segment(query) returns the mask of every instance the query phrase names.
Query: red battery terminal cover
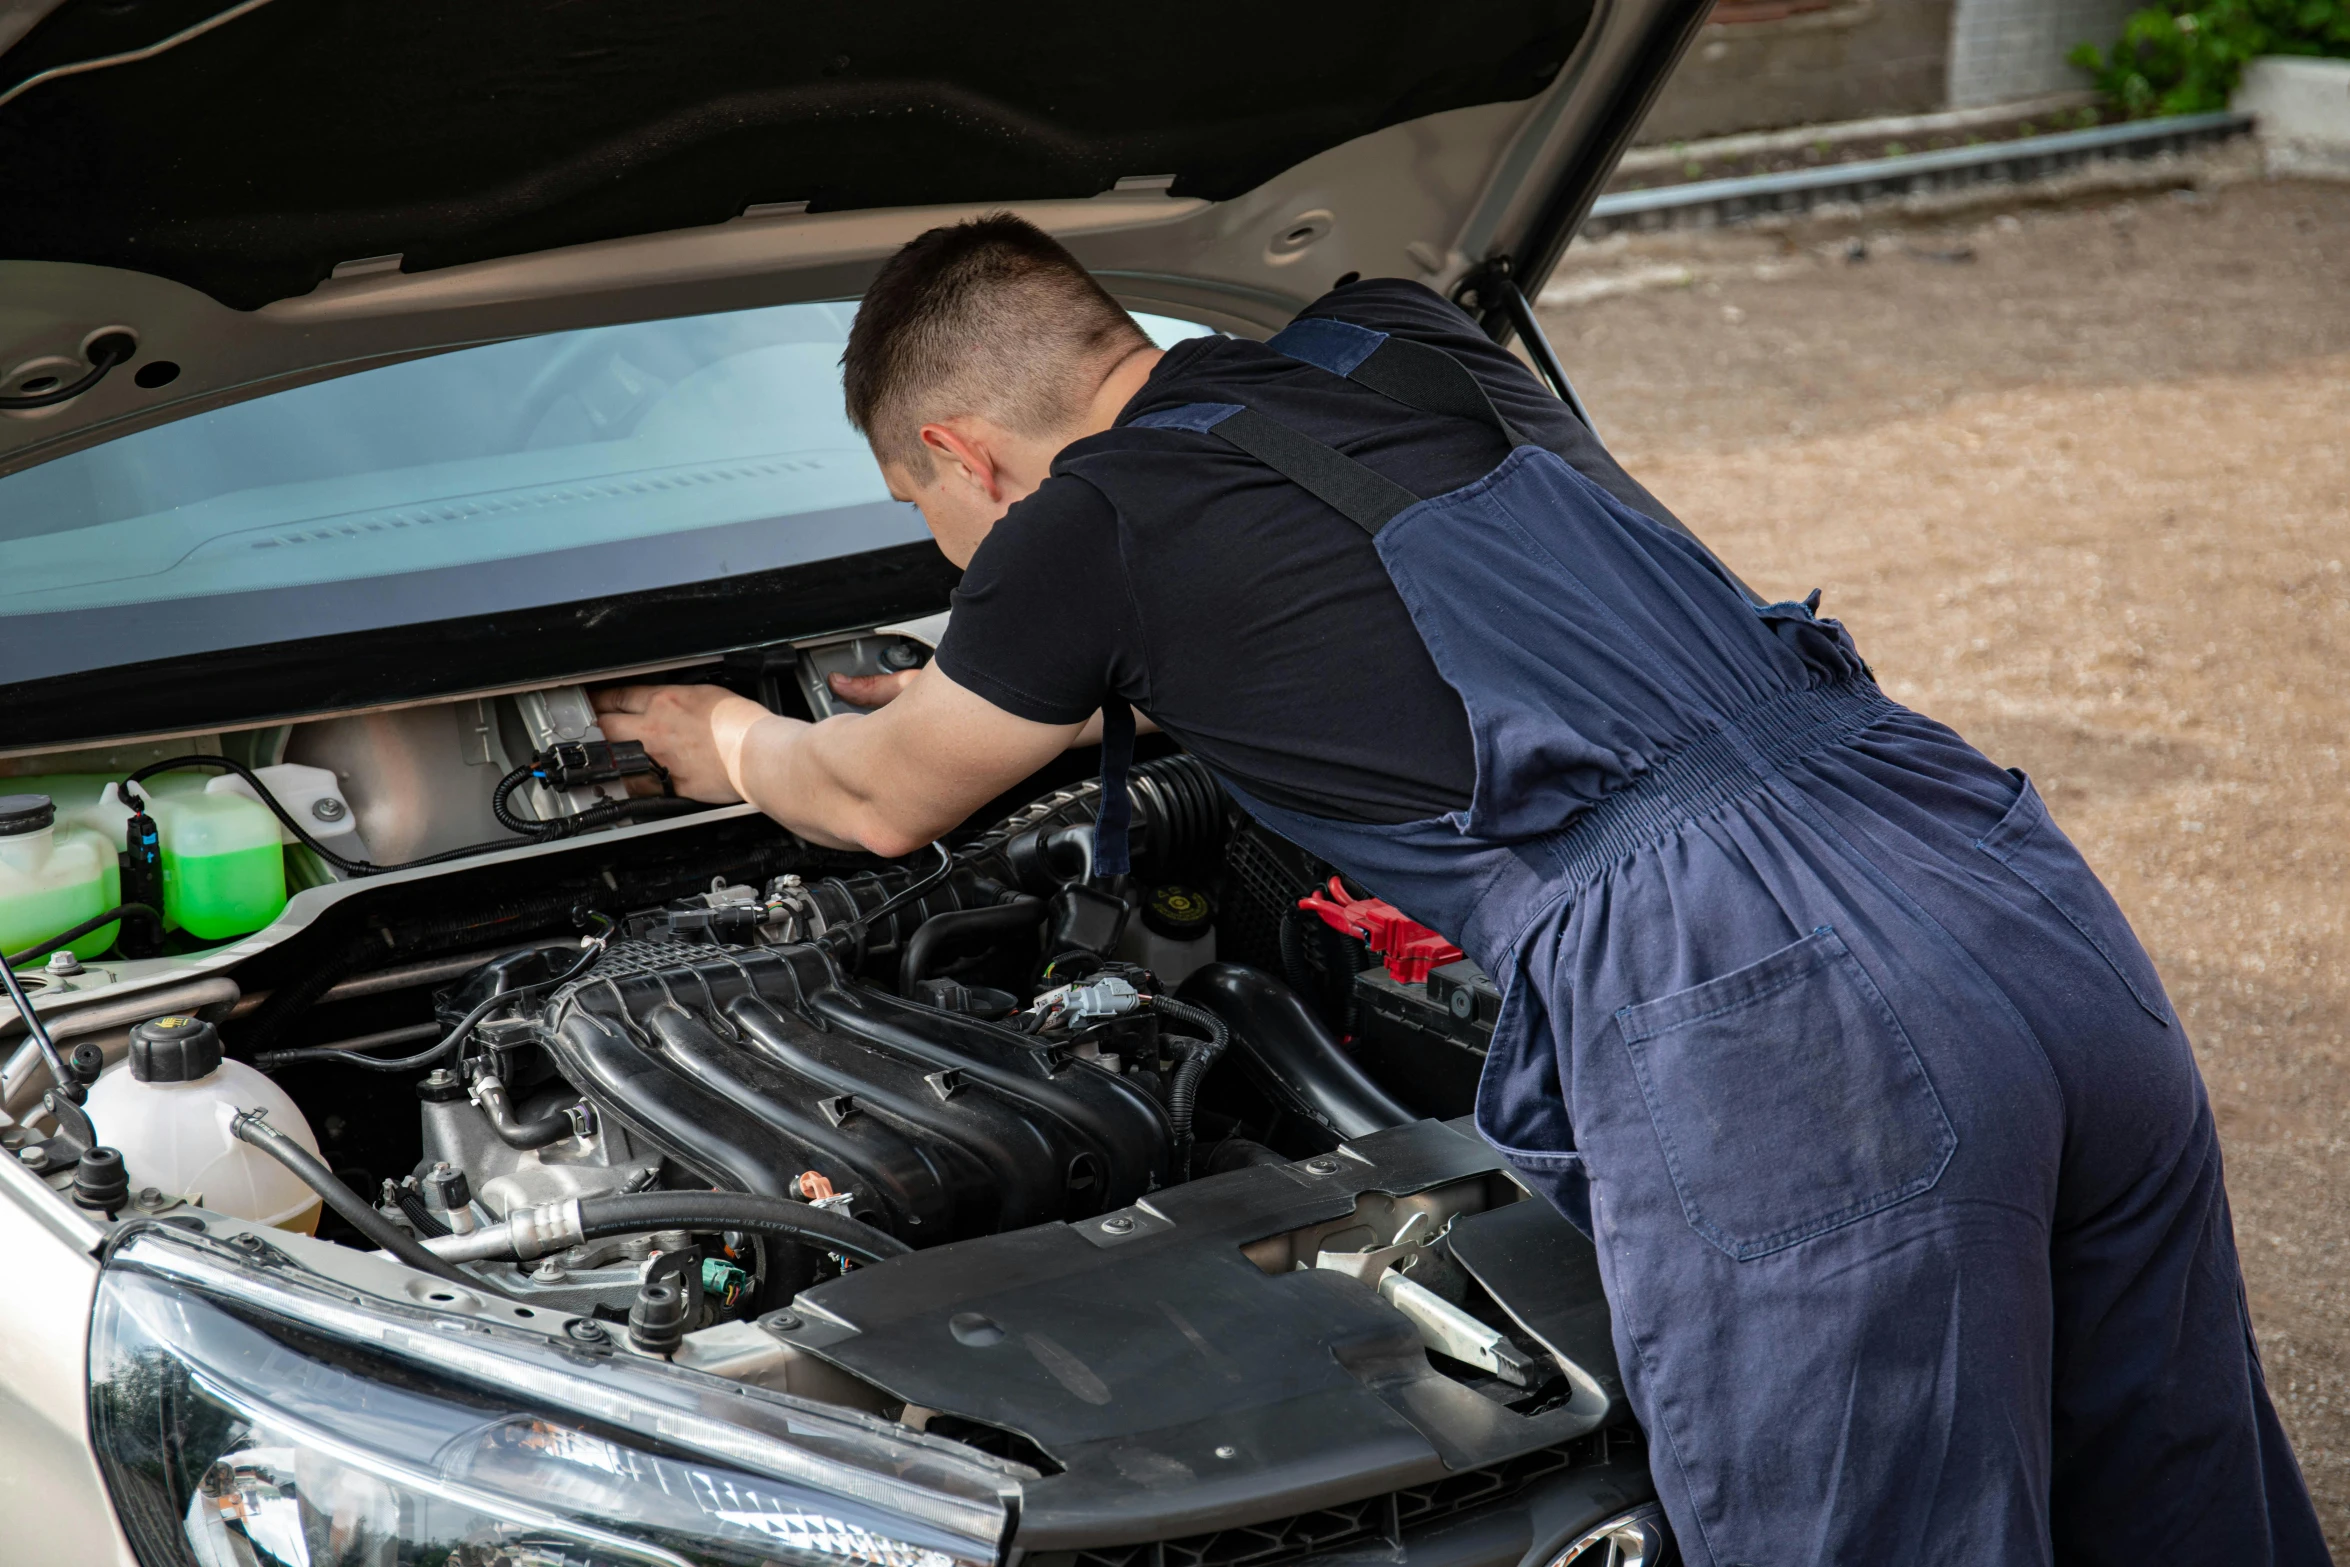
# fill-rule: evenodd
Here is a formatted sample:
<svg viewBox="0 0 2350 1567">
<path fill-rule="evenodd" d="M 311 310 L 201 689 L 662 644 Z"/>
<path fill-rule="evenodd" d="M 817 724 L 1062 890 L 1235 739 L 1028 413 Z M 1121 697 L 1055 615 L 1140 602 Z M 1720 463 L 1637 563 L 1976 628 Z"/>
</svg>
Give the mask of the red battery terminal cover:
<svg viewBox="0 0 2350 1567">
<path fill-rule="evenodd" d="M 1463 959 L 1463 950 L 1438 933 L 1410 919 L 1382 899 L 1349 897 L 1338 877 L 1332 877 L 1325 892 L 1312 893 L 1299 900 L 1297 907 L 1314 914 L 1336 931 L 1365 940 L 1373 953 L 1382 957 L 1392 978 L 1403 984 L 1422 984 L 1434 969 Z"/>
</svg>

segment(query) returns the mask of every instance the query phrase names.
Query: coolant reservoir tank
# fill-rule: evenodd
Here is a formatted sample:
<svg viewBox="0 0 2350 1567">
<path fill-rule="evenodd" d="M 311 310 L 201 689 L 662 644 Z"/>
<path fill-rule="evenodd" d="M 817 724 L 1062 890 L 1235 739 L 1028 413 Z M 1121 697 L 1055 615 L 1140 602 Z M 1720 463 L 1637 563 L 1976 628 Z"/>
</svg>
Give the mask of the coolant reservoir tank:
<svg viewBox="0 0 2350 1567">
<path fill-rule="evenodd" d="M 312 1190 L 268 1155 L 236 1138 L 231 1129 L 237 1114 L 262 1109 L 273 1128 L 316 1154 L 316 1138 L 292 1100 L 271 1080 L 244 1063 L 223 1059 L 218 1035 L 212 1024 L 190 1016 L 165 1016 L 132 1028 L 128 1057 L 105 1072 L 91 1088 L 84 1107 L 101 1141 L 121 1151 L 132 1191 L 153 1187 L 229 1216 L 304 1233 L 315 1230 L 320 1204 Z"/>
<path fill-rule="evenodd" d="M 165 922 L 203 940 L 220 940 L 257 931 L 275 919 L 286 903 L 284 863 L 276 817 L 255 798 L 241 793 L 196 791 L 150 796 L 150 810 L 159 832 Z"/>
<path fill-rule="evenodd" d="M 0 794 L 0 953 L 19 952 L 57 935 L 119 903 L 119 867 L 113 853 L 97 835 L 75 826 L 58 824 L 53 800 L 42 794 Z M 95 958 L 111 944 L 117 927 L 109 925 L 70 944 L 78 957 Z"/>
</svg>

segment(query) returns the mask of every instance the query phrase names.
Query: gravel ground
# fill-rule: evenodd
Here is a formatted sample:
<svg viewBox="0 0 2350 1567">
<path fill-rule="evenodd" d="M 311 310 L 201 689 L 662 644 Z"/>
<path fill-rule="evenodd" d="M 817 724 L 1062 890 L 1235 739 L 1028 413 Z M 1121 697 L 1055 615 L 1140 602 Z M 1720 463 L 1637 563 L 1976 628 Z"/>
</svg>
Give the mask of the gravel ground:
<svg viewBox="0 0 2350 1567">
<path fill-rule="evenodd" d="M 2350 817 L 2343 794 L 2350 713 L 2350 185 L 2249 184 L 1862 236 L 1868 259 L 1849 261 L 1846 230 L 1665 239 L 1573 254 L 1561 278 L 1589 293 L 1678 271 L 1693 279 L 1544 312 L 1599 424 L 1631 469 L 1761 590 L 1779 598 L 1821 587 L 1894 695 L 1956 726 L 1996 759 L 2026 769 L 2138 926 L 2192 1035 L 2223 1132 L 2239 1244 L 2271 1384 L 2338 1553 L 2350 1554 L 2350 1031 Z"/>
</svg>

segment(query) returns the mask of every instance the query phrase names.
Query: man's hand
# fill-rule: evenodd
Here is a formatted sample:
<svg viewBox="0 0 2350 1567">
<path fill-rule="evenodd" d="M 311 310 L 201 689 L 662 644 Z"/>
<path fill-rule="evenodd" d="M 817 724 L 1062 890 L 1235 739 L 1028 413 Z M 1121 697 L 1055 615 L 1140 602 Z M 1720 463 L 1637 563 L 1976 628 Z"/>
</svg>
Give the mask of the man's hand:
<svg viewBox="0 0 2350 1567">
<path fill-rule="evenodd" d="M 636 741 L 669 772 L 676 794 L 688 799 L 725 805 L 745 798 L 727 763 L 739 752 L 742 732 L 770 714 L 757 703 L 712 685 L 666 686 L 627 686 L 594 692 L 593 700 L 606 739 Z"/>
<path fill-rule="evenodd" d="M 607 738 L 637 740 L 669 771 L 680 795 L 711 802 L 749 801 L 809 840 L 898 858 L 927 844 L 1068 746 L 1080 726 L 1036 723 L 1012 716 L 930 668 L 921 679 L 904 681 L 886 706 L 869 715 L 842 714 L 814 725 L 769 713 L 757 703 L 708 686 L 628 686 L 594 694 Z"/>
<path fill-rule="evenodd" d="M 720 803 L 746 799 L 806 839 L 836 847 L 863 848 L 892 859 L 910 853 L 961 823 L 973 811 L 1041 766 L 1097 724 L 1047 724 L 1015 717 L 958 684 L 933 666 L 901 676 L 877 676 L 833 689 L 854 700 L 882 687 L 888 703 L 869 715 L 840 714 L 816 724 L 772 714 L 758 704 L 711 686 L 629 686 L 594 694 L 607 738 L 637 740 L 670 772 L 677 792 L 689 798 Z"/>
</svg>

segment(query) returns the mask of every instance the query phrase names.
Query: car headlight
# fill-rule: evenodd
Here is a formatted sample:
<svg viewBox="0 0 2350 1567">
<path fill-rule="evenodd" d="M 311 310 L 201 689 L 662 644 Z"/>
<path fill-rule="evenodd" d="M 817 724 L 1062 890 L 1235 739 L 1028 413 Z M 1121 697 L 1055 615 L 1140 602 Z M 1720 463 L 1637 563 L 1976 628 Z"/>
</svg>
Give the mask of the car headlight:
<svg viewBox="0 0 2350 1567">
<path fill-rule="evenodd" d="M 1673 1544 L 1660 1505 L 1650 1502 L 1609 1519 L 1582 1534 L 1549 1561 L 1546 1567 L 1670 1567 L 1675 1559 Z"/>
<path fill-rule="evenodd" d="M 121 1521 L 144 1567 L 818 1567 L 979 1567 L 996 1559 L 1004 1525 L 1003 1478 L 961 1468 L 960 1458 L 905 1450 L 874 1428 L 774 1399 L 769 1433 L 760 1431 L 754 1395 L 617 1355 L 567 1357 L 561 1347 L 498 1330 L 253 1277 L 208 1246 L 150 1233 L 120 1251 L 101 1279 L 92 1333 L 92 1438 Z M 906 1458 L 931 1471 L 908 1487 Z"/>
</svg>

